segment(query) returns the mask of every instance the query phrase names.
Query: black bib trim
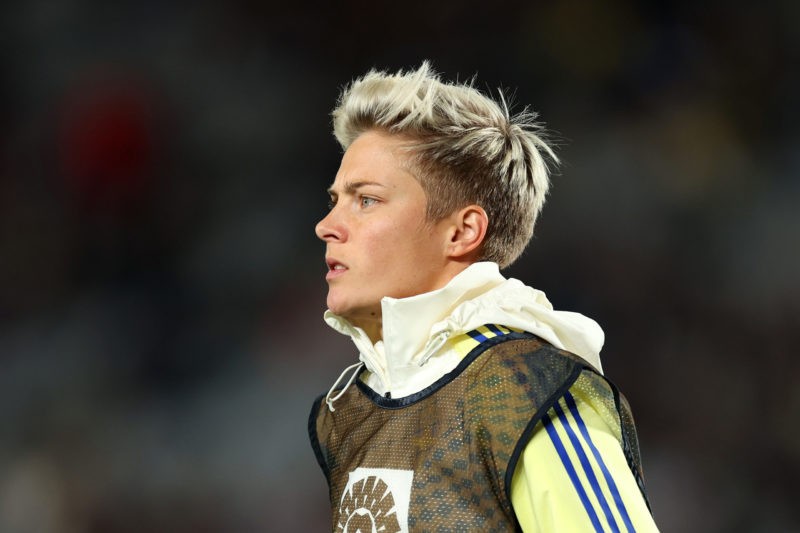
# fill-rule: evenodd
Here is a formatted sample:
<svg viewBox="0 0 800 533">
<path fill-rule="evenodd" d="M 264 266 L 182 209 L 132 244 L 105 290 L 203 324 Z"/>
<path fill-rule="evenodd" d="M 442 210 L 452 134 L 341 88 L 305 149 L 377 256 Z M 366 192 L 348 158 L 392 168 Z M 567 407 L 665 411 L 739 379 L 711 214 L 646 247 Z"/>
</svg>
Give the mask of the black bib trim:
<svg viewBox="0 0 800 533">
<path fill-rule="evenodd" d="M 535 429 L 538 423 L 565 394 L 572 386 L 581 374 L 584 369 L 589 367 L 576 366 L 572 371 L 566 381 L 538 408 L 520 436 L 516 444 L 507 466 L 504 483 L 506 496 L 511 502 L 511 487 L 514 473 L 520 456 L 530 440 Z M 515 512 L 514 519 L 517 532 L 521 533 L 522 530 Z"/>
<path fill-rule="evenodd" d="M 317 461 L 324 473 L 329 486 L 330 488 L 330 473 L 319 442 L 319 438 L 317 432 L 317 419 L 326 394 L 322 394 L 314 401 L 308 421 L 308 432 L 312 447 Z"/>
<path fill-rule="evenodd" d="M 489 348 L 507 341 L 532 338 L 537 337 L 529 332 L 512 332 L 504 335 L 490 338 L 478 345 L 469 352 L 454 369 L 440 378 L 429 386 L 416 393 L 400 398 L 387 398 L 377 393 L 361 380 L 360 375 L 367 370 L 363 368 L 356 381 L 357 388 L 371 401 L 378 406 L 387 409 L 400 409 L 414 404 L 430 396 L 453 380 L 459 375 L 476 359 Z"/>
</svg>

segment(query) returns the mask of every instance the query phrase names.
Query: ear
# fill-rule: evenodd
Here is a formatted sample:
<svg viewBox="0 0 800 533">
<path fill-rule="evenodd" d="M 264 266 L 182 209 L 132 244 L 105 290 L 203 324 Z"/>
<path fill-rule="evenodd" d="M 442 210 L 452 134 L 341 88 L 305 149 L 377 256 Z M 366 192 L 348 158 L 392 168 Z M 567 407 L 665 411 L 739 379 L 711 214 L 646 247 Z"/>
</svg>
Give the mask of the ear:
<svg viewBox="0 0 800 533">
<path fill-rule="evenodd" d="M 447 254 L 449 258 L 460 261 L 466 260 L 472 262 L 477 261 L 488 227 L 488 216 L 483 208 L 477 205 L 470 205 L 457 211 L 451 215 L 451 229 L 447 246 Z"/>
</svg>

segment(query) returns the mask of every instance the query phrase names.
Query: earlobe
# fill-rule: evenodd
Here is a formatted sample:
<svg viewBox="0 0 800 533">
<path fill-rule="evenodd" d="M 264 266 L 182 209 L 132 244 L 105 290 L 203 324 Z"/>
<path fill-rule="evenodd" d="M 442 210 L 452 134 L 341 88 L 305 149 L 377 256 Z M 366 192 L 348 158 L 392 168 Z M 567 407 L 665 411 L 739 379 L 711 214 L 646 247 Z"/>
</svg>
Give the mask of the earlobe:
<svg viewBox="0 0 800 533">
<path fill-rule="evenodd" d="M 483 208 L 476 204 L 465 207 L 453 214 L 453 223 L 451 237 L 448 248 L 450 258 L 459 260 L 476 260 L 479 253 L 488 228 L 488 216 Z"/>
</svg>

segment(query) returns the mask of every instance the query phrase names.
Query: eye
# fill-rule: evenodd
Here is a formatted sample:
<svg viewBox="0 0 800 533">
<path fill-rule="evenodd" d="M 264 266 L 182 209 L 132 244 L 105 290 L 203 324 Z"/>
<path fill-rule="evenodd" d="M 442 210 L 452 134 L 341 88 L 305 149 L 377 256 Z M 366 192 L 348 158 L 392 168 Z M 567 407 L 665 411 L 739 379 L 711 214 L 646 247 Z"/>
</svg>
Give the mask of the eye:
<svg viewBox="0 0 800 533">
<path fill-rule="evenodd" d="M 327 206 L 328 210 L 332 210 L 335 206 L 336 204 L 336 200 L 332 198 L 330 198 L 327 202 Z"/>
<path fill-rule="evenodd" d="M 362 208 L 366 208 L 371 206 L 378 202 L 375 198 L 368 197 L 366 196 L 362 196 L 361 198 L 360 196 L 360 205 Z"/>
</svg>

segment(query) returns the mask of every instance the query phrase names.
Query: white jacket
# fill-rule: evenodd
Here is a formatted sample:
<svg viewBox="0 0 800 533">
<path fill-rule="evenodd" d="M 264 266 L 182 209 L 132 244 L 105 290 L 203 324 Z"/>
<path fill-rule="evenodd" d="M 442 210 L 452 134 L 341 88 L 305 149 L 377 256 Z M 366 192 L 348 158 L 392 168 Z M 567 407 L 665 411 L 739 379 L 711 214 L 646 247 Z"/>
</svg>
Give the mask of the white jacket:
<svg viewBox="0 0 800 533">
<path fill-rule="evenodd" d="M 363 329 L 354 326 L 344 318 L 327 310 L 324 318 L 329 325 L 339 332 L 351 337 L 359 351 L 359 360 L 367 367 L 364 382 L 382 396 L 389 392 L 393 398 L 404 397 L 422 390 L 456 367 L 464 355 L 447 347 L 447 340 L 486 324 L 496 324 L 533 333 L 557 347 L 581 356 L 595 368 L 601 370 L 599 353 L 604 341 L 604 333 L 595 321 L 578 313 L 555 310 L 542 291 L 532 288 L 515 279 L 507 279 L 500 274 L 497 264 L 490 262 L 479 262 L 470 266 L 452 279 L 445 287 L 434 291 L 402 299 L 386 297 L 382 300 L 382 340 L 373 344 Z"/>
</svg>

